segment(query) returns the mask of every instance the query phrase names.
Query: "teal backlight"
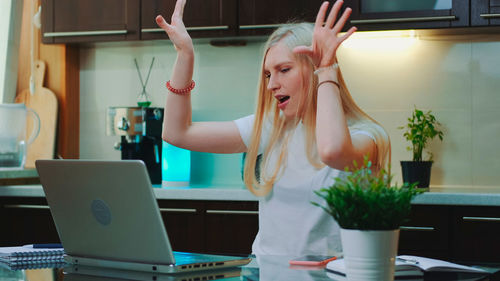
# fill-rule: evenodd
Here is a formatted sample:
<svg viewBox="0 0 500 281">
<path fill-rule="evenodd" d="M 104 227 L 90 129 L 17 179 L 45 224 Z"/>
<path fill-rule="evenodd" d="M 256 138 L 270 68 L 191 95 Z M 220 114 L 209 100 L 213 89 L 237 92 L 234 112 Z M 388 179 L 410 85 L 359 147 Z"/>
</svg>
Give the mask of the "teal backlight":
<svg viewBox="0 0 500 281">
<path fill-rule="evenodd" d="M 179 148 L 168 143 L 163 140 L 162 149 L 162 176 L 163 186 L 188 186 L 190 181 L 191 159 L 191 155 L 190 151 L 185 149 Z"/>
</svg>

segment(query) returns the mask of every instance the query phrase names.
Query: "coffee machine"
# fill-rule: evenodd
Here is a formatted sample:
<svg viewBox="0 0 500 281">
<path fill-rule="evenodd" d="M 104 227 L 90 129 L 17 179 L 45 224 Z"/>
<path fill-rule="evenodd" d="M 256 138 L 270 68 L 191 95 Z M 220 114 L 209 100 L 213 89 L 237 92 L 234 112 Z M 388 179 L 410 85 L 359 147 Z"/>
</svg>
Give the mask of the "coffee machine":
<svg viewBox="0 0 500 281">
<path fill-rule="evenodd" d="M 111 136 L 121 136 L 121 141 L 114 144 L 116 149 L 121 151 L 121 159 L 135 159 L 142 160 L 146 165 L 152 184 L 162 184 L 162 140 L 161 136 L 164 110 L 163 108 L 149 107 L 109 107 L 107 111 L 106 130 L 106 135 Z"/>
</svg>

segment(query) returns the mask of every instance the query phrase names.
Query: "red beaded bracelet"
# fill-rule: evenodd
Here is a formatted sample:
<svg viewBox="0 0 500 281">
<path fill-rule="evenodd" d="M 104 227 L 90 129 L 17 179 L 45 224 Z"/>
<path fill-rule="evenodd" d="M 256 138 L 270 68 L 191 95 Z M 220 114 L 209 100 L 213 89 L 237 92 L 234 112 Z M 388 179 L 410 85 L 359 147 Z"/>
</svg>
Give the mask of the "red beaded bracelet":
<svg viewBox="0 0 500 281">
<path fill-rule="evenodd" d="M 178 89 L 171 87 L 170 80 L 166 82 L 166 86 L 169 91 L 175 94 L 182 95 L 189 93 L 194 89 L 195 85 L 195 83 L 193 79 L 190 84 L 185 88 L 181 89 Z"/>
</svg>

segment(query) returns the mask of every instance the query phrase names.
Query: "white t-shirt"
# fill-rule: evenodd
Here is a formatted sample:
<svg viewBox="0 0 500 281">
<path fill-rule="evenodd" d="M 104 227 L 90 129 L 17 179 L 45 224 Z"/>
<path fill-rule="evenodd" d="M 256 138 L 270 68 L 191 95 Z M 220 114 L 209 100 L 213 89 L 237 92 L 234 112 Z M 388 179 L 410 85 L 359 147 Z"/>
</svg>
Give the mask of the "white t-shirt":
<svg viewBox="0 0 500 281">
<path fill-rule="evenodd" d="M 253 253 L 257 255 L 303 255 L 307 254 L 332 255 L 342 251 L 339 227 L 335 220 L 322 209 L 311 204 L 311 200 L 325 206 L 324 200 L 312 192 L 321 188 L 331 186 L 334 182 L 336 177 L 344 176 L 345 172 L 326 166 L 318 170 L 311 165 L 307 158 L 305 147 L 305 131 L 301 122 L 294 131 L 289 140 L 286 167 L 274 184 L 273 188 L 267 196 L 259 198 L 259 230 L 252 247 Z M 249 146 L 254 119 L 254 114 L 235 121 L 245 145 Z M 270 136 L 270 124 L 266 123 L 263 129 L 261 143 L 259 147 L 259 153 L 263 153 Z M 271 153 L 269 168 L 274 168 L 278 153 Z M 358 131 L 354 133 L 366 134 L 373 138 L 368 132 Z"/>
</svg>

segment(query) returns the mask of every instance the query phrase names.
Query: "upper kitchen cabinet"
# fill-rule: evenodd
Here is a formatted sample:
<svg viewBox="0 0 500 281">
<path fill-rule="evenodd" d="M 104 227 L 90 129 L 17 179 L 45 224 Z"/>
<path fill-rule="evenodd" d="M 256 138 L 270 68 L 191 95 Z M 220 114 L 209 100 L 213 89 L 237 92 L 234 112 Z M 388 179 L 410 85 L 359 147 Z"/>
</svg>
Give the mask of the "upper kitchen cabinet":
<svg viewBox="0 0 500 281">
<path fill-rule="evenodd" d="M 188 0 L 184 9 L 183 21 L 192 38 L 201 37 L 209 37 L 232 36 L 236 35 L 237 21 L 235 12 L 237 9 L 237 0 Z M 162 15 L 169 23 L 175 7 L 176 0 L 141 0 L 141 39 L 145 40 L 154 39 L 166 39 L 168 38 L 164 31 L 156 25 L 155 19 L 157 15 Z"/>
<path fill-rule="evenodd" d="M 139 18 L 140 0 L 42 0 L 42 43 L 72 43 L 87 42 L 137 40 L 140 39 L 139 26 L 140 25 Z"/>
<path fill-rule="evenodd" d="M 269 34 L 274 29 L 285 23 L 295 21 L 305 21 L 314 22 L 318 9 L 323 1 L 315 0 L 275 0 L 271 1 L 265 0 L 239 0 L 239 7 L 238 11 L 239 17 L 239 35 L 260 35 Z"/>
<path fill-rule="evenodd" d="M 500 0 L 474 0 L 473 4 L 471 7 L 471 26 L 496 26 L 500 25 Z"/>
<path fill-rule="evenodd" d="M 345 5 L 351 7 L 353 10 L 350 20 L 350 24 L 355 26 L 360 30 L 380 30 L 403 29 L 422 29 L 439 28 L 462 27 L 469 26 L 469 0 L 429 0 L 407 1 L 367 0 L 346 0 Z M 500 2 L 500 0 L 495 1 Z"/>
</svg>

